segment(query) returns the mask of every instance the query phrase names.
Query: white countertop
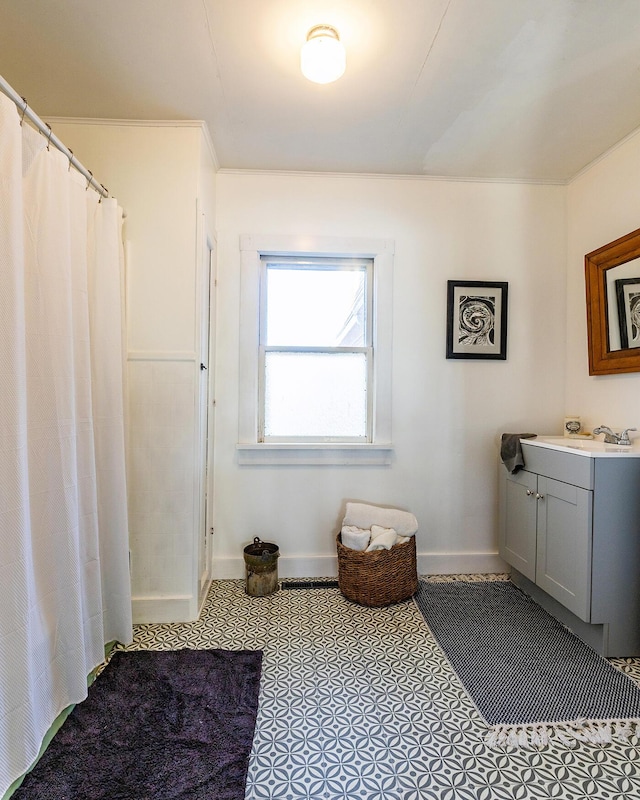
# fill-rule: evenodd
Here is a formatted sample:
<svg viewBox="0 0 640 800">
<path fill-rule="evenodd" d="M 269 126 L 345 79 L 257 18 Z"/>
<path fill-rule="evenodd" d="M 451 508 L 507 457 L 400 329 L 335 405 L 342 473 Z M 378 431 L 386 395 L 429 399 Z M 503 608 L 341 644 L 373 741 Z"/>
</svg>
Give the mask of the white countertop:
<svg viewBox="0 0 640 800">
<path fill-rule="evenodd" d="M 631 457 L 640 458 L 640 438 L 633 439 L 630 447 L 604 443 L 601 439 L 573 439 L 568 437 L 539 435 L 534 439 L 521 439 L 522 444 L 551 449 L 563 452 L 570 452 L 581 456 L 592 457 Z"/>
</svg>

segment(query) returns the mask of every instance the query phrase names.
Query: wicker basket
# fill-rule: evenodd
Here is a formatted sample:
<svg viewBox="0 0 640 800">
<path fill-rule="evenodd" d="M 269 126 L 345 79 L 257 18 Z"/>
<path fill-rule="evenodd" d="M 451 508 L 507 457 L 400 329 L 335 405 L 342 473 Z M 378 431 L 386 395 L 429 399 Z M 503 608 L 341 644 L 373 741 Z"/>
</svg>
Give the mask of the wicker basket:
<svg viewBox="0 0 640 800">
<path fill-rule="evenodd" d="M 408 542 L 394 545 L 390 550 L 357 551 L 343 545 L 339 533 L 336 540 L 338 560 L 338 582 L 340 590 L 347 599 L 369 607 L 390 605 L 408 599 L 417 591 L 418 585 L 415 536 L 410 536 Z"/>
</svg>

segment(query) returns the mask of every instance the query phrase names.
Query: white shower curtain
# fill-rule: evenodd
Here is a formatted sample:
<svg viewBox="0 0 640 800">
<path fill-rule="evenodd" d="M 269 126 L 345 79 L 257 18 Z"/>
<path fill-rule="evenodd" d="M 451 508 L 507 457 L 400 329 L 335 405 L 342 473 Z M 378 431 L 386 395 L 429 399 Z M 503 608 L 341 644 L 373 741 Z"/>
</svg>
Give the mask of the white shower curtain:
<svg viewBox="0 0 640 800">
<path fill-rule="evenodd" d="M 124 450 L 122 258 L 119 209 L 113 199 L 101 201 L 57 149 L 46 149 L 46 140 L 26 124 L 21 127 L 14 102 L 0 94 L 0 796 L 32 763 L 51 724 L 62 709 L 87 697 L 86 675 L 103 660 L 106 641 L 131 641 L 131 618 Z"/>
</svg>

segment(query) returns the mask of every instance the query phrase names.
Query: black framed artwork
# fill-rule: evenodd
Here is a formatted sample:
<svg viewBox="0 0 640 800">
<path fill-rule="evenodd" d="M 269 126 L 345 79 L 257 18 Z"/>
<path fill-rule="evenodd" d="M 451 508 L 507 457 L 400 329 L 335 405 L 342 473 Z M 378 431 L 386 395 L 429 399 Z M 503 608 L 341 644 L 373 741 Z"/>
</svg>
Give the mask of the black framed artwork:
<svg viewBox="0 0 640 800">
<path fill-rule="evenodd" d="M 635 278 L 627 278 L 615 280 L 621 344 L 621 349 L 636 348 L 640 347 L 640 277 Z"/>
<path fill-rule="evenodd" d="M 449 280 L 447 284 L 447 312 L 446 357 L 450 359 L 483 359 L 506 360 L 507 354 L 508 282 Z"/>
</svg>

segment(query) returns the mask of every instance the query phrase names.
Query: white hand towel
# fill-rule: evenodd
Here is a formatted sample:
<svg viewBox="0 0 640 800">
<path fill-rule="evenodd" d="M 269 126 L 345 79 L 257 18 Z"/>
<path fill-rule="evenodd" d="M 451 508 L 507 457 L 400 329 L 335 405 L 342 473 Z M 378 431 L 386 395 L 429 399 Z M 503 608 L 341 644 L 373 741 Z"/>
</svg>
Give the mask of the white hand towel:
<svg viewBox="0 0 640 800">
<path fill-rule="evenodd" d="M 377 525 L 371 525 L 371 540 L 372 542 L 381 535 L 391 532 L 397 535 L 396 531 L 392 528 L 387 528 Z"/>
<path fill-rule="evenodd" d="M 341 536 L 342 544 L 345 546 L 358 551 L 365 551 L 369 543 L 371 536 L 371 531 L 367 529 L 362 529 L 355 526 L 343 526 L 341 530 Z"/>
<path fill-rule="evenodd" d="M 375 538 L 371 542 L 367 548 L 367 552 L 384 549 L 389 550 L 393 547 L 397 539 L 397 535 L 394 529 L 387 529 Z"/>
<path fill-rule="evenodd" d="M 396 542 L 396 544 L 403 544 L 409 541 L 410 537 L 408 536 L 398 536 Z"/>
<path fill-rule="evenodd" d="M 378 525 L 387 528 L 393 528 L 399 536 L 409 536 L 415 534 L 418 529 L 418 523 L 416 518 L 412 513 L 392 508 L 387 508 L 360 503 L 348 502 L 346 506 L 346 512 L 343 525 L 369 528 L 373 525 Z"/>
</svg>

